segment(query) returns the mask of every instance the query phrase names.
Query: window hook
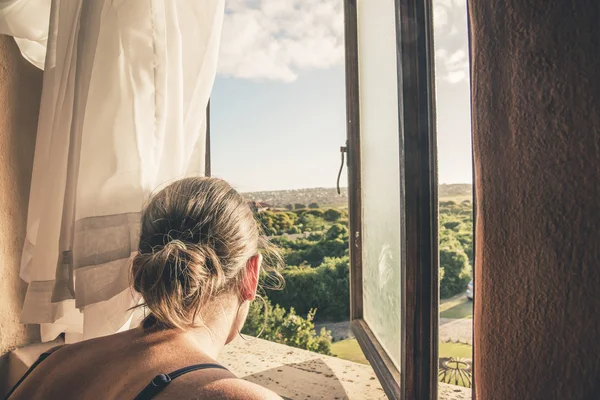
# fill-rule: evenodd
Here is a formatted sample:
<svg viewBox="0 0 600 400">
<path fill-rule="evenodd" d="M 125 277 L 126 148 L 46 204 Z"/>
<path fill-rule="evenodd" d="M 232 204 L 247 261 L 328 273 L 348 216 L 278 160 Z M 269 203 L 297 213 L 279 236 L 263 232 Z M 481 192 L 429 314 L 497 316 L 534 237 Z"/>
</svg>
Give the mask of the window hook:
<svg viewBox="0 0 600 400">
<path fill-rule="evenodd" d="M 341 176 L 344 164 L 344 160 L 345 154 L 347 151 L 347 146 L 342 146 L 340 147 L 341 159 L 341 163 L 337 179 L 337 193 L 340 194 L 341 194 L 340 183 Z"/>
</svg>

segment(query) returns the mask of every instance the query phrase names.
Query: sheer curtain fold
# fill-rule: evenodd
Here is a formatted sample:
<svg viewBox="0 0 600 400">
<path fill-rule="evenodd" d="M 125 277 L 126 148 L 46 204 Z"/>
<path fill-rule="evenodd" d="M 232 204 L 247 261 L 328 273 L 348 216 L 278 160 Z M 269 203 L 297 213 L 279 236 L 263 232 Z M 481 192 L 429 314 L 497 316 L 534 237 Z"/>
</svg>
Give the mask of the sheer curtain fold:
<svg viewBox="0 0 600 400">
<path fill-rule="evenodd" d="M 123 330 L 131 320 L 129 308 L 138 302 L 129 289 L 128 271 L 130 260 L 137 250 L 140 211 L 151 191 L 175 179 L 204 173 L 205 111 L 215 75 L 225 0 L 182 1 L 162 0 L 129 1 L 101 0 L 0 0 L 0 32 L 40 45 L 34 51 L 18 42 L 22 52 L 29 61 L 43 59 L 44 79 L 27 224 L 27 234 L 22 257 L 21 276 L 29 285 L 21 318 L 23 323 L 42 323 L 42 340 L 49 340 L 66 331 L 72 341 Z"/>
<path fill-rule="evenodd" d="M 13 36 L 19 47 L 23 56 L 38 68 L 43 69 L 44 65 L 46 50 L 48 43 L 48 23 L 50 12 L 51 0 L 0 0 L 0 34 Z"/>
</svg>

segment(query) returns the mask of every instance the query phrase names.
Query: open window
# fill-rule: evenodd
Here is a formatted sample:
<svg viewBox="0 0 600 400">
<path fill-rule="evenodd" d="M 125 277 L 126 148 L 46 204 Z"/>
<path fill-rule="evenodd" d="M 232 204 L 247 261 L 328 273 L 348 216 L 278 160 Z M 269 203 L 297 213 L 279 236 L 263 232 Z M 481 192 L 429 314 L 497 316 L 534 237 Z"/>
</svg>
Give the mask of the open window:
<svg viewBox="0 0 600 400">
<path fill-rule="evenodd" d="M 432 16 L 431 1 L 417 2 L 413 0 L 344 0 L 347 136 L 350 268 L 350 311 L 351 327 L 362 349 L 390 399 L 436 399 L 438 379 L 438 217 Z M 209 133 L 207 139 L 207 174 L 210 174 Z"/>
<path fill-rule="evenodd" d="M 353 331 L 390 399 L 437 399 L 437 339 L 438 265 L 434 82 L 431 3 L 408 0 L 345 0 L 347 109 L 351 279 L 351 317 Z"/>
</svg>

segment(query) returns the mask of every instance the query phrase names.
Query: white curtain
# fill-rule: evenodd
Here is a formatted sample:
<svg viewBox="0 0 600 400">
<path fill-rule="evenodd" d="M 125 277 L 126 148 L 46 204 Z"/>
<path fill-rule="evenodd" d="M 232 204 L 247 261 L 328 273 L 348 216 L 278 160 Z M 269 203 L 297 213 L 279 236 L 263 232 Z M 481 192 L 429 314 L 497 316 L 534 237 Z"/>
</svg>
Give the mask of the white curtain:
<svg viewBox="0 0 600 400">
<path fill-rule="evenodd" d="M 225 0 L 0 0 L 0 33 L 13 35 L 25 58 L 45 71 L 28 214 L 27 229 L 20 274 L 29 285 L 20 322 L 41 324 L 42 341 L 51 340 L 64 331 L 69 341 L 91 338 L 128 328 L 131 318 L 129 308 L 137 303 L 129 288 L 128 271 L 130 259 L 137 249 L 139 212 L 151 191 L 180 177 L 204 174 L 204 160 L 207 104 L 214 80 Z"/>
</svg>

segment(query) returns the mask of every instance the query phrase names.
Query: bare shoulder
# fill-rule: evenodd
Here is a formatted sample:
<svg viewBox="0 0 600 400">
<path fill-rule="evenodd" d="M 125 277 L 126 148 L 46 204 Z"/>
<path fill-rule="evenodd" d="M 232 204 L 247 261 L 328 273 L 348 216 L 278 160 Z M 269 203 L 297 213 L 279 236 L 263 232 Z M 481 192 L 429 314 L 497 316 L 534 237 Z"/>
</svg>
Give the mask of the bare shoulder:
<svg viewBox="0 0 600 400">
<path fill-rule="evenodd" d="M 214 381 L 202 387 L 202 397 L 218 400 L 224 399 L 231 400 L 281 400 L 281 397 L 272 391 L 254 383 L 237 378 L 227 378 Z"/>
<path fill-rule="evenodd" d="M 64 344 L 60 344 L 60 345 L 55 346 L 45 351 L 44 354 L 48 354 L 49 355 L 57 351 L 62 348 L 64 348 L 68 345 Z"/>
</svg>

